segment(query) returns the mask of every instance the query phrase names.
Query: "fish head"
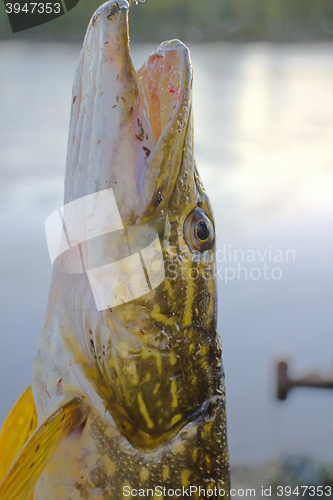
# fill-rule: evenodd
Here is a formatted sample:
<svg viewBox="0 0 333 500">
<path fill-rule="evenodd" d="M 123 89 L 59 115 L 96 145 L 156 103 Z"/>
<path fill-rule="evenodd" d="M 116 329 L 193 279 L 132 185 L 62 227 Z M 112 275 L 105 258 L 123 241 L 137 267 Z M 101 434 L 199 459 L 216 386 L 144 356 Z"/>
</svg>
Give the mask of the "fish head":
<svg viewBox="0 0 333 500">
<path fill-rule="evenodd" d="M 150 450 L 169 440 L 202 412 L 209 411 L 209 419 L 223 402 L 224 386 L 220 343 L 216 328 L 217 316 L 217 300 L 215 270 L 215 230 L 212 209 L 200 179 L 193 156 L 192 65 L 188 48 L 177 39 L 162 43 L 137 73 L 133 66 L 129 50 L 128 17 L 129 3 L 124 0 L 101 5 L 90 23 L 81 53 L 74 84 L 65 184 L 64 218 L 69 234 L 80 226 L 74 204 L 83 215 L 86 239 L 71 237 L 74 252 L 81 252 L 86 272 L 73 274 L 54 270 L 49 310 L 60 314 L 60 334 L 84 376 L 95 388 L 119 431 L 134 447 Z M 96 212 L 100 214 L 100 236 L 87 238 Z M 61 264 L 68 265 L 70 257 L 62 257 Z M 105 209 L 98 212 L 97 199 Z M 83 199 L 91 200 L 84 205 L 80 204 Z"/>
</svg>

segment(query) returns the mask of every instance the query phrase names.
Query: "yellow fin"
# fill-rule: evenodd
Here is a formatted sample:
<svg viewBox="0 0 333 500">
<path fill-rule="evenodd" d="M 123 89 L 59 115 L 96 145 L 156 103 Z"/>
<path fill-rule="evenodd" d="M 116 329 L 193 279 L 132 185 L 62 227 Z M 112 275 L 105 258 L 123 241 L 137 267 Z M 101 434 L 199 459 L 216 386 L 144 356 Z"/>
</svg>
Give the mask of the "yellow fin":
<svg viewBox="0 0 333 500">
<path fill-rule="evenodd" d="M 86 417 L 87 413 L 87 407 L 81 398 L 75 397 L 58 408 L 38 427 L 25 444 L 21 451 L 10 468 L 0 487 L 0 496 L 1 500 L 27 500 L 31 498 L 31 494 L 41 474 L 60 442 L 71 432 L 80 426 Z"/>
<path fill-rule="evenodd" d="M 0 483 L 2 481 L 16 456 L 21 450 L 23 446 L 37 426 L 37 414 L 34 403 L 31 385 L 22 393 L 21 396 L 14 406 L 3 425 L 0 435 Z"/>
</svg>

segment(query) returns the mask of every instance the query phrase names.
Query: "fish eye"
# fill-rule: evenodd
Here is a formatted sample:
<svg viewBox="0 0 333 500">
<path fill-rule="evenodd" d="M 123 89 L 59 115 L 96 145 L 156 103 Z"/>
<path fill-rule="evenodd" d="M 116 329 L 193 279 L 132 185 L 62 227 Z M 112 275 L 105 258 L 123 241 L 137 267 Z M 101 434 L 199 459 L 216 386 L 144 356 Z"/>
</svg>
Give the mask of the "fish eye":
<svg viewBox="0 0 333 500">
<path fill-rule="evenodd" d="M 198 239 L 199 240 L 204 242 L 205 241 L 210 237 L 210 232 L 206 222 L 204 220 L 200 220 L 197 224 L 196 227 L 196 235 Z"/>
<path fill-rule="evenodd" d="M 206 214 L 201 208 L 197 208 L 189 214 L 185 222 L 184 228 L 184 232 L 185 240 L 189 247 L 196 251 L 203 252 L 210 249 L 214 242 L 214 230 L 213 223 Z"/>
</svg>

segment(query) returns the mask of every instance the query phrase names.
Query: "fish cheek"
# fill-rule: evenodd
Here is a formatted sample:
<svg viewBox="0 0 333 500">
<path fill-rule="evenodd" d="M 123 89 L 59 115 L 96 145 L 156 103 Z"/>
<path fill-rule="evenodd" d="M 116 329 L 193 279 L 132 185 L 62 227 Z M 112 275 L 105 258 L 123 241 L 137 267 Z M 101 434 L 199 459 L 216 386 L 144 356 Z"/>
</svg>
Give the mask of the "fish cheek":
<svg viewBox="0 0 333 500">
<path fill-rule="evenodd" d="M 122 406 L 129 418 L 130 427 L 127 426 L 124 420 L 118 426 L 120 433 L 125 436 L 134 445 L 143 448 L 155 447 L 161 442 L 165 441 L 173 431 L 176 424 L 181 424 L 185 417 L 178 407 L 178 401 L 176 393 L 177 387 L 173 377 L 176 373 L 169 356 L 153 348 L 143 347 L 141 353 L 136 355 L 129 355 L 125 352 L 118 352 L 115 362 L 115 366 L 119 382 L 118 391 Z"/>
</svg>

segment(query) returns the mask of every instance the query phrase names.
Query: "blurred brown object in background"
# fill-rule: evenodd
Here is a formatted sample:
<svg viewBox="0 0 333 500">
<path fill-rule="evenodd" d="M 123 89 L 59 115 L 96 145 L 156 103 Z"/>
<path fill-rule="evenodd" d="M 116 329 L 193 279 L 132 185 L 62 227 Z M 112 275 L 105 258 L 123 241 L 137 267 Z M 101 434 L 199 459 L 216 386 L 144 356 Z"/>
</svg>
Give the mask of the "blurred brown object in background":
<svg viewBox="0 0 333 500">
<path fill-rule="evenodd" d="M 310 374 L 298 379 L 293 379 L 289 378 L 288 373 L 288 364 L 284 361 L 279 361 L 277 367 L 277 399 L 281 401 L 286 399 L 289 391 L 294 387 L 305 387 L 320 388 L 333 389 L 333 379 L 329 380 L 322 378 L 319 374 L 315 373 Z"/>
</svg>

